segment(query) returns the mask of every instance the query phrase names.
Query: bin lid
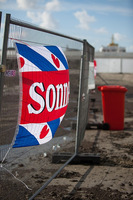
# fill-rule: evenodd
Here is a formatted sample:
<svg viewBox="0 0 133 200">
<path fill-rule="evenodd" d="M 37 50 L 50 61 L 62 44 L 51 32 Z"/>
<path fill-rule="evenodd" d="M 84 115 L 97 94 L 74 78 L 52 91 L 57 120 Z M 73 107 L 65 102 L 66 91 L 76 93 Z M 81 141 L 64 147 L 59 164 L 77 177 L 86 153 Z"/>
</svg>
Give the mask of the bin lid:
<svg viewBox="0 0 133 200">
<path fill-rule="evenodd" d="M 114 91 L 119 92 L 127 92 L 127 88 L 123 87 L 124 86 L 114 85 L 105 85 L 103 86 L 98 86 L 98 90 L 101 91 L 113 91 L 116 92 Z"/>
</svg>

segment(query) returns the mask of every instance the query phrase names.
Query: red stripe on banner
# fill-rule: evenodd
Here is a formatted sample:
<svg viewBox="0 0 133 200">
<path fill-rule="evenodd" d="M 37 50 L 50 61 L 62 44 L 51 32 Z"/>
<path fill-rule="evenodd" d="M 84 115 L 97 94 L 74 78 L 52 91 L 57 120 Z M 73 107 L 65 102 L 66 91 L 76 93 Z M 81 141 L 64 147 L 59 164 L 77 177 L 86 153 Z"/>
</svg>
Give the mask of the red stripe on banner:
<svg viewBox="0 0 133 200">
<path fill-rule="evenodd" d="M 68 70 L 64 70 L 62 71 L 57 71 L 45 72 L 41 71 L 27 72 L 23 72 L 22 75 L 22 102 L 21 115 L 20 124 L 35 123 L 41 123 L 51 121 L 56 119 L 60 117 L 65 114 L 67 107 L 67 106 L 69 99 L 69 72 Z"/>
</svg>

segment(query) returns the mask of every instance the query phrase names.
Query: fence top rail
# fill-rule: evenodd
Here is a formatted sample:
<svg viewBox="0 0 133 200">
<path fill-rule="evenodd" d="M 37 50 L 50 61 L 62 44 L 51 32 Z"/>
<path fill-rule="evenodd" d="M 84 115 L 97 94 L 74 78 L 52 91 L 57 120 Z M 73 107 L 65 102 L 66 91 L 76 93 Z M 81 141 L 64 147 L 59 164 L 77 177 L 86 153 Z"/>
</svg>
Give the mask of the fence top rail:
<svg viewBox="0 0 133 200">
<path fill-rule="evenodd" d="M 84 43 L 84 40 L 83 40 L 69 36 L 62 34 L 57 32 L 51 31 L 47 29 L 42 28 L 28 23 L 24 22 L 14 19 L 10 18 L 10 24 L 12 24 L 20 26 L 27 28 L 28 28 L 39 31 L 44 32 L 51 34 L 55 34 L 54 35 L 62 37 L 68 39 L 74 40 L 81 43 Z M 6 14 L 9 15 L 11 14 Z"/>
</svg>

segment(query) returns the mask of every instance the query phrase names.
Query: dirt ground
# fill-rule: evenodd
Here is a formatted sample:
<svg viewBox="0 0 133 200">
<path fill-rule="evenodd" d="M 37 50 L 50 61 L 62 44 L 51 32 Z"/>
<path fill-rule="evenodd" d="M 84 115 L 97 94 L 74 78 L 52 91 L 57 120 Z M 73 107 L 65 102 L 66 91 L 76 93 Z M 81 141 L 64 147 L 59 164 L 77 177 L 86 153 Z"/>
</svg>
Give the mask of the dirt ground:
<svg viewBox="0 0 133 200">
<path fill-rule="evenodd" d="M 103 119 L 102 108 L 101 93 L 97 90 L 97 86 L 106 84 L 113 85 L 120 85 L 125 86 L 128 90 L 125 96 L 125 125 L 124 130 L 115 131 L 98 129 L 94 126 L 85 131 L 85 136 L 80 147 L 80 153 L 87 153 L 88 155 L 92 153 L 100 156 L 100 162 L 97 164 L 93 163 L 71 164 L 67 165 L 57 177 L 33 199 L 38 200 L 58 200 L 96 200 L 133 200 L 133 74 L 98 74 L 96 80 L 96 88 L 95 93 L 90 93 L 90 102 L 88 123 L 92 124 L 101 123 Z M 31 185 L 36 185 L 32 191 L 26 189 L 24 185 L 13 178 L 9 173 L 5 171 L 1 173 L 0 182 L 0 200 L 22 200 L 29 199 L 33 195 L 36 190 L 42 186 L 47 178 L 48 174 L 53 172 L 51 168 L 47 165 L 45 165 L 50 159 L 49 155 L 44 163 L 45 173 L 41 167 L 37 172 L 31 162 L 29 168 L 25 170 L 25 164 L 19 164 L 19 174 L 24 174 L 28 184 L 28 178 Z M 71 141 L 67 147 L 62 151 L 69 152 L 73 145 L 73 141 Z M 34 164 L 38 165 L 41 160 L 36 159 L 36 163 L 34 159 Z M 59 168 L 59 164 L 53 164 L 54 169 Z M 95 99 L 95 102 L 92 102 L 91 99 Z"/>
</svg>

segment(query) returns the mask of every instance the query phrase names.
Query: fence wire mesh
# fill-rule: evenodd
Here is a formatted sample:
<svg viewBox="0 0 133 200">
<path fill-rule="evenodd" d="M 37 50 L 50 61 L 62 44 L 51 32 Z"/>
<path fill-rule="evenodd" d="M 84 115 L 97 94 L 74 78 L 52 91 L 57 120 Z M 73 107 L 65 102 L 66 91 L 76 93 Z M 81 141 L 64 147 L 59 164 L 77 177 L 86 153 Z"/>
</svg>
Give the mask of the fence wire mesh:
<svg viewBox="0 0 133 200">
<path fill-rule="evenodd" d="M 60 35 L 34 29 L 26 26 L 21 23 L 14 20 L 10 18 L 10 24 L 8 38 L 8 42 L 6 54 L 6 70 L 4 73 L 4 82 L 2 102 L 1 110 L 0 125 L 1 132 L 0 133 L 0 158 L 3 167 L 0 169 L 3 173 L 3 178 L 9 180 L 8 173 L 5 173 L 5 169 L 11 176 L 11 174 L 29 187 L 35 190 L 39 187 L 39 182 L 43 183 L 51 177 L 63 164 L 52 164 L 51 159 L 53 152 L 68 152 L 74 155 L 75 151 L 77 129 L 76 128 L 78 117 L 79 95 L 81 72 L 80 68 L 83 63 L 83 41 L 73 40 L 72 38 L 62 37 Z M 21 90 L 19 83 L 19 74 L 17 64 L 15 48 L 14 43 L 17 41 L 21 43 L 30 45 L 35 46 L 56 45 L 61 47 L 68 60 L 70 80 L 70 98 L 69 103 L 65 117 L 63 121 L 57 131 L 54 138 L 49 142 L 43 145 L 22 148 L 16 149 L 12 149 L 12 143 L 18 121 L 19 97 Z M 86 74 L 85 80 L 89 81 L 88 80 L 88 74 Z M 40 178 L 38 174 L 41 171 L 42 174 Z"/>
<path fill-rule="evenodd" d="M 0 160 L 2 163 L 1 171 L 3 180 L 8 180 L 9 185 L 12 177 L 13 176 L 27 187 L 32 189 L 32 194 L 56 172 L 59 170 L 62 165 L 58 160 L 56 164 L 51 162 L 53 153 L 58 152 L 67 152 L 74 155 L 76 149 L 77 152 L 84 135 L 84 133 L 88 117 L 88 100 L 89 96 L 88 84 L 89 62 L 93 60 L 94 49 L 85 41 L 81 41 L 76 39 L 46 31 L 41 29 L 37 29 L 32 26 L 10 18 L 10 22 L 6 55 L 6 70 L 4 73 L 4 79 L 3 94 L 1 97 L 2 100 L 0 122 Z M 28 147 L 22 148 L 12 149 L 12 142 L 14 139 L 15 132 L 18 121 L 19 101 L 21 90 L 19 83 L 19 75 L 14 42 L 15 43 L 16 41 L 27 45 L 36 46 L 55 45 L 61 47 L 68 61 L 70 81 L 70 99 L 66 114 L 53 139 L 48 143 L 37 146 Z"/>
</svg>

